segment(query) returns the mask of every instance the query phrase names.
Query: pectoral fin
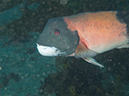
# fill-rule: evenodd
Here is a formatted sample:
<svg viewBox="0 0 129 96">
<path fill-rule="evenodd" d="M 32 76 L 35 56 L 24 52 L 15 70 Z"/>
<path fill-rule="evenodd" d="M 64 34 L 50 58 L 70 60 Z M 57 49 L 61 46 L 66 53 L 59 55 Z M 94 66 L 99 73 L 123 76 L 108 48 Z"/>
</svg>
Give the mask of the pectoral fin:
<svg viewBox="0 0 129 96">
<path fill-rule="evenodd" d="M 78 46 L 77 47 L 75 51 L 75 57 L 93 57 L 97 55 L 97 52 L 95 52 L 89 49 L 87 49 L 89 48 L 85 45 L 86 44 L 80 41 Z"/>
<path fill-rule="evenodd" d="M 75 51 L 75 57 L 79 57 L 84 59 L 86 61 L 90 63 L 100 67 L 105 67 L 103 65 L 99 64 L 96 60 L 91 57 L 93 57 L 97 55 L 97 52 L 95 52 L 89 49 L 88 48 L 85 44 L 86 43 L 84 43 L 81 41 L 80 41 L 78 46 L 77 47 Z"/>
<path fill-rule="evenodd" d="M 93 58 L 90 57 L 86 58 L 84 57 L 83 59 L 88 62 L 97 66 L 102 67 L 100 68 L 105 67 L 99 63 Z"/>
</svg>

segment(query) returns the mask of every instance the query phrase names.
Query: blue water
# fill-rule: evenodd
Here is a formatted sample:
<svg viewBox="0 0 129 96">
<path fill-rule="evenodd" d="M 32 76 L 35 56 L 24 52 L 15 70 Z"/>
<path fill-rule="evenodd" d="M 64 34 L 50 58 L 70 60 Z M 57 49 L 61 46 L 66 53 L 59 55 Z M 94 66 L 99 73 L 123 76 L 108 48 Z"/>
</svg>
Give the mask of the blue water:
<svg viewBox="0 0 129 96">
<path fill-rule="evenodd" d="M 36 42 L 48 19 L 60 16 L 64 16 L 74 14 L 81 12 L 91 11 L 110 10 L 129 10 L 128 4 L 128 0 L 95 0 L 69 0 L 64 4 L 60 4 L 59 0 L 36 0 L 38 1 L 32 0 L 17 0 L 17 2 L 13 0 L 4 0 L 0 2 L 2 9 L 0 13 L 0 96 L 129 96 L 129 76 L 128 71 L 129 67 L 128 63 L 129 61 L 128 56 L 129 58 L 129 49 L 122 49 L 120 50 L 116 49 L 102 54 L 96 57 L 96 60 L 102 63 L 106 67 L 103 69 L 88 63 L 81 59 L 61 57 L 44 57 L 39 54 L 36 48 Z"/>
</svg>

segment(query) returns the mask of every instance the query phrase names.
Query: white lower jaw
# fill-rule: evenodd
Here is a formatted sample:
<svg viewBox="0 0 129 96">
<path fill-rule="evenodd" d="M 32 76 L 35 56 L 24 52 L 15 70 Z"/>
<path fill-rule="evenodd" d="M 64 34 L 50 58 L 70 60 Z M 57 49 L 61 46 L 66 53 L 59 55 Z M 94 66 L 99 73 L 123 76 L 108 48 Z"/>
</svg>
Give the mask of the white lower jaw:
<svg viewBox="0 0 129 96">
<path fill-rule="evenodd" d="M 58 50 L 58 49 L 54 47 L 44 46 L 37 44 L 37 48 L 40 54 L 44 56 L 58 56 L 60 54 L 64 54 L 66 52 L 60 52 L 60 50 Z"/>
</svg>

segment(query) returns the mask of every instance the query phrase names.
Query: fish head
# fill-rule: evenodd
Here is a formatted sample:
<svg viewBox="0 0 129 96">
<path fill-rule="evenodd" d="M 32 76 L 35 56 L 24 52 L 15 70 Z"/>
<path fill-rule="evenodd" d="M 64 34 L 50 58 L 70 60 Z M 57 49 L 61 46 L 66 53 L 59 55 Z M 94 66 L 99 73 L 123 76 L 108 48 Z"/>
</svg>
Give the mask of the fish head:
<svg viewBox="0 0 129 96">
<path fill-rule="evenodd" d="M 40 35 L 38 39 L 36 45 L 37 43 L 37 48 L 40 54 L 44 56 L 67 56 L 75 52 L 77 46 L 79 42 L 79 38 L 78 33 L 75 29 L 75 31 L 70 30 L 65 22 L 63 17 L 59 17 L 50 19 L 49 20 L 46 25 L 44 29 Z"/>
</svg>

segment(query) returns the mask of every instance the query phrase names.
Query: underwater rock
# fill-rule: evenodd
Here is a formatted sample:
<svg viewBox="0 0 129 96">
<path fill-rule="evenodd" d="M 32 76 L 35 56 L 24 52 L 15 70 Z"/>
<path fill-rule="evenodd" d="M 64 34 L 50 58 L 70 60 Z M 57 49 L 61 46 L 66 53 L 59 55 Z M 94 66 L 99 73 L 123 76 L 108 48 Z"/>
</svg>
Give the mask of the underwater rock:
<svg viewBox="0 0 129 96">
<path fill-rule="evenodd" d="M 0 18 L 1 16 L 0 21 L 0 26 L 8 24 L 12 22 L 13 20 L 21 18 L 21 17 L 23 13 L 19 10 L 25 8 L 25 6 L 26 2 L 24 2 L 8 10 L 6 10 L 1 13 L 0 14 Z"/>
<path fill-rule="evenodd" d="M 60 0 L 60 4 L 64 5 L 67 4 L 68 0 Z"/>
</svg>

